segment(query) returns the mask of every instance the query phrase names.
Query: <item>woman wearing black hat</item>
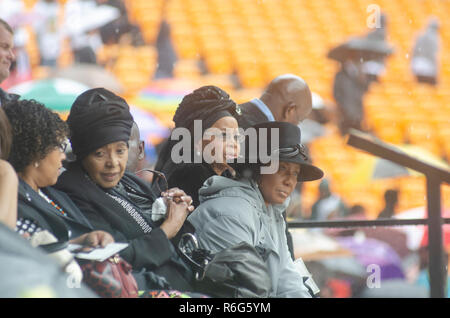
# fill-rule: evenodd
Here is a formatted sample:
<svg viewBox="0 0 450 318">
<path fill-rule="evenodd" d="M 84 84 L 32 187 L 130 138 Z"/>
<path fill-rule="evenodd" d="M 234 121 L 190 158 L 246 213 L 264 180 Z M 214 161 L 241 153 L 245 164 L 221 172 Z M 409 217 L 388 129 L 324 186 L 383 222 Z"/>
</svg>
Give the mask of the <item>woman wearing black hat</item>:
<svg viewBox="0 0 450 318">
<path fill-rule="evenodd" d="M 185 291 L 191 290 L 190 282 L 191 273 L 178 256 L 170 240 L 179 232 L 187 216 L 194 209 L 190 204 L 193 200 L 179 189 L 171 189 L 162 194 L 167 198 L 167 216 L 158 223 L 153 221 L 152 215 L 154 202 L 159 194 L 152 191 L 148 185 L 133 174 L 125 171 L 128 157 L 128 142 L 133 122 L 128 105 L 125 100 L 102 88 L 97 88 L 86 91 L 78 97 L 72 106 L 68 119 L 68 124 L 71 131 L 71 143 L 76 159 L 59 178 L 57 188 L 67 193 L 78 206 L 96 229 L 101 229 L 112 234 L 117 242 L 129 242 L 129 246 L 120 255 L 129 262 L 135 270 L 141 270 L 143 274 L 151 271 L 165 278 L 172 288 Z M 139 288 L 150 288 L 147 283 L 149 277 L 144 274 L 142 282 L 137 276 Z"/>
<path fill-rule="evenodd" d="M 285 224 L 282 213 L 288 205 L 290 195 L 299 181 L 310 181 L 319 179 L 324 175 L 321 170 L 309 164 L 300 144 L 300 130 L 297 126 L 283 122 L 267 122 L 255 126 L 257 140 L 250 140 L 250 135 L 246 136 L 245 151 L 245 162 L 233 164 L 238 176 L 234 179 L 217 176 L 209 178 L 199 192 L 201 204 L 189 218 L 190 223 L 194 225 L 199 243 L 201 247 L 217 252 L 244 241 L 262 251 L 271 276 L 272 286 L 270 297 L 310 297 L 310 293 L 303 283 L 303 277 L 297 270 L 289 252 L 285 234 Z M 260 141 L 266 142 L 268 152 L 263 153 L 271 155 L 269 163 L 258 153 L 251 152 L 250 144 L 261 145 Z M 274 173 L 262 168 L 274 167 Z M 272 139 L 279 141 L 279 145 L 271 144 Z M 260 133 L 265 129 L 267 134 Z"/>
<path fill-rule="evenodd" d="M 177 109 L 173 119 L 175 126 L 172 136 L 180 129 L 187 129 L 190 134 L 190 149 L 182 149 L 191 153 L 185 161 L 174 163 L 172 149 L 179 140 L 171 140 L 164 146 L 155 169 L 160 169 L 166 176 L 170 187 L 177 187 L 183 190 L 192 197 L 194 206 L 199 205 L 198 192 L 205 180 L 214 175 L 233 175 L 234 171 L 227 163 L 236 158 L 239 153 L 239 143 L 240 139 L 238 123 L 235 117 L 240 115 L 240 108 L 229 96 L 225 91 L 215 86 L 204 86 L 185 96 Z M 195 125 L 201 125 L 198 135 Z"/>
</svg>

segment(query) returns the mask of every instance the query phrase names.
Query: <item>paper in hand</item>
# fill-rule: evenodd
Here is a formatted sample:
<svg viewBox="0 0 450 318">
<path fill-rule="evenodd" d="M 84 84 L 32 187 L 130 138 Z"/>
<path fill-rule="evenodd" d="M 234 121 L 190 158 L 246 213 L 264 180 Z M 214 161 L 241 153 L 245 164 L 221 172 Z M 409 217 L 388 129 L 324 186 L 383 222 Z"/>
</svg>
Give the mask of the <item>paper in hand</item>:
<svg viewBox="0 0 450 318">
<path fill-rule="evenodd" d="M 102 248 L 95 248 L 88 252 L 75 252 L 79 249 L 84 247 L 77 244 L 69 244 L 68 250 L 73 253 L 75 257 L 79 259 L 90 260 L 101 262 L 113 256 L 125 248 L 130 244 L 126 243 L 109 243 L 106 247 Z"/>
</svg>

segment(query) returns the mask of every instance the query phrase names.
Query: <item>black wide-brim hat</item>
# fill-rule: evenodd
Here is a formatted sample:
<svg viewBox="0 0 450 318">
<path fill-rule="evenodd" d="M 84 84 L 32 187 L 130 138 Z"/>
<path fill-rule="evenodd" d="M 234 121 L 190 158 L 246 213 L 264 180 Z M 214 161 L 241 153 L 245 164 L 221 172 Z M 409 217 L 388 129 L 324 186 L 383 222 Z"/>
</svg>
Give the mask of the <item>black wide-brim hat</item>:
<svg viewBox="0 0 450 318">
<path fill-rule="evenodd" d="M 233 166 L 237 167 L 242 164 L 247 165 L 255 165 L 260 166 L 268 163 L 267 160 L 275 160 L 277 157 L 279 161 L 296 163 L 301 166 L 301 170 L 297 180 L 300 181 L 311 181 L 321 179 L 324 175 L 323 171 L 310 163 L 303 146 L 301 144 L 301 132 L 298 126 L 285 122 L 272 121 L 258 124 L 251 127 L 245 131 L 245 141 L 242 150 L 242 157 L 233 161 Z"/>
</svg>

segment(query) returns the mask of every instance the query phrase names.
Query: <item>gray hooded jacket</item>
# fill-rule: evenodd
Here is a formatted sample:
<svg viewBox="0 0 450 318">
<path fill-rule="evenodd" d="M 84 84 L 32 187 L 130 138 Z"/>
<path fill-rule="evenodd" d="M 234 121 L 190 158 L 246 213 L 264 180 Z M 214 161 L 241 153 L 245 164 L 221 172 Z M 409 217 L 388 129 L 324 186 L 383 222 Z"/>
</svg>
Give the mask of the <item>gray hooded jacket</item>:
<svg viewBox="0 0 450 318">
<path fill-rule="evenodd" d="M 276 205 L 266 206 L 257 185 L 254 181 L 243 179 L 239 181 L 219 176 L 213 176 L 206 180 L 203 186 L 199 191 L 200 205 L 189 217 L 189 221 L 194 225 L 199 243 L 202 248 L 208 249 L 215 253 L 244 241 L 255 247 L 262 247 L 266 252 L 267 258 L 266 262 L 271 276 L 273 289 L 269 297 L 311 297 L 303 282 L 302 277 L 296 269 L 291 257 L 286 240 L 285 225 L 282 214 L 289 203 L 289 199 L 282 205 Z"/>
</svg>

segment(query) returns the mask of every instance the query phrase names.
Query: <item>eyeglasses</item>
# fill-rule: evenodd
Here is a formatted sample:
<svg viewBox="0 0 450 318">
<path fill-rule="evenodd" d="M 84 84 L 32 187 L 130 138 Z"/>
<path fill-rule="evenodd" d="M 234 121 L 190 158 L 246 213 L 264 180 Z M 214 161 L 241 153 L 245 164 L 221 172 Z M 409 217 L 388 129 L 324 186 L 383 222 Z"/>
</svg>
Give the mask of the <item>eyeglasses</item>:
<svg viewBox="0 0 450 318">
<path fill-rule="evenodd" d="M 153 173 L 152 184 L 153 187 L 155 184 L 159 192 L 160 193 L 164 192 L 168 190 L 168 182 L 164 173 L 154 170 L 147 168 L 145 168 L 135 172 L 137 174 L 145 171 Z"/>
<path fill-rule="evenodd" d="M 62 153 L 66 153 L 65 152 L 67 148 L 67 144 L 68 143 L 64 142 L 57 146 L 57 147 Z"/>
</svg>

